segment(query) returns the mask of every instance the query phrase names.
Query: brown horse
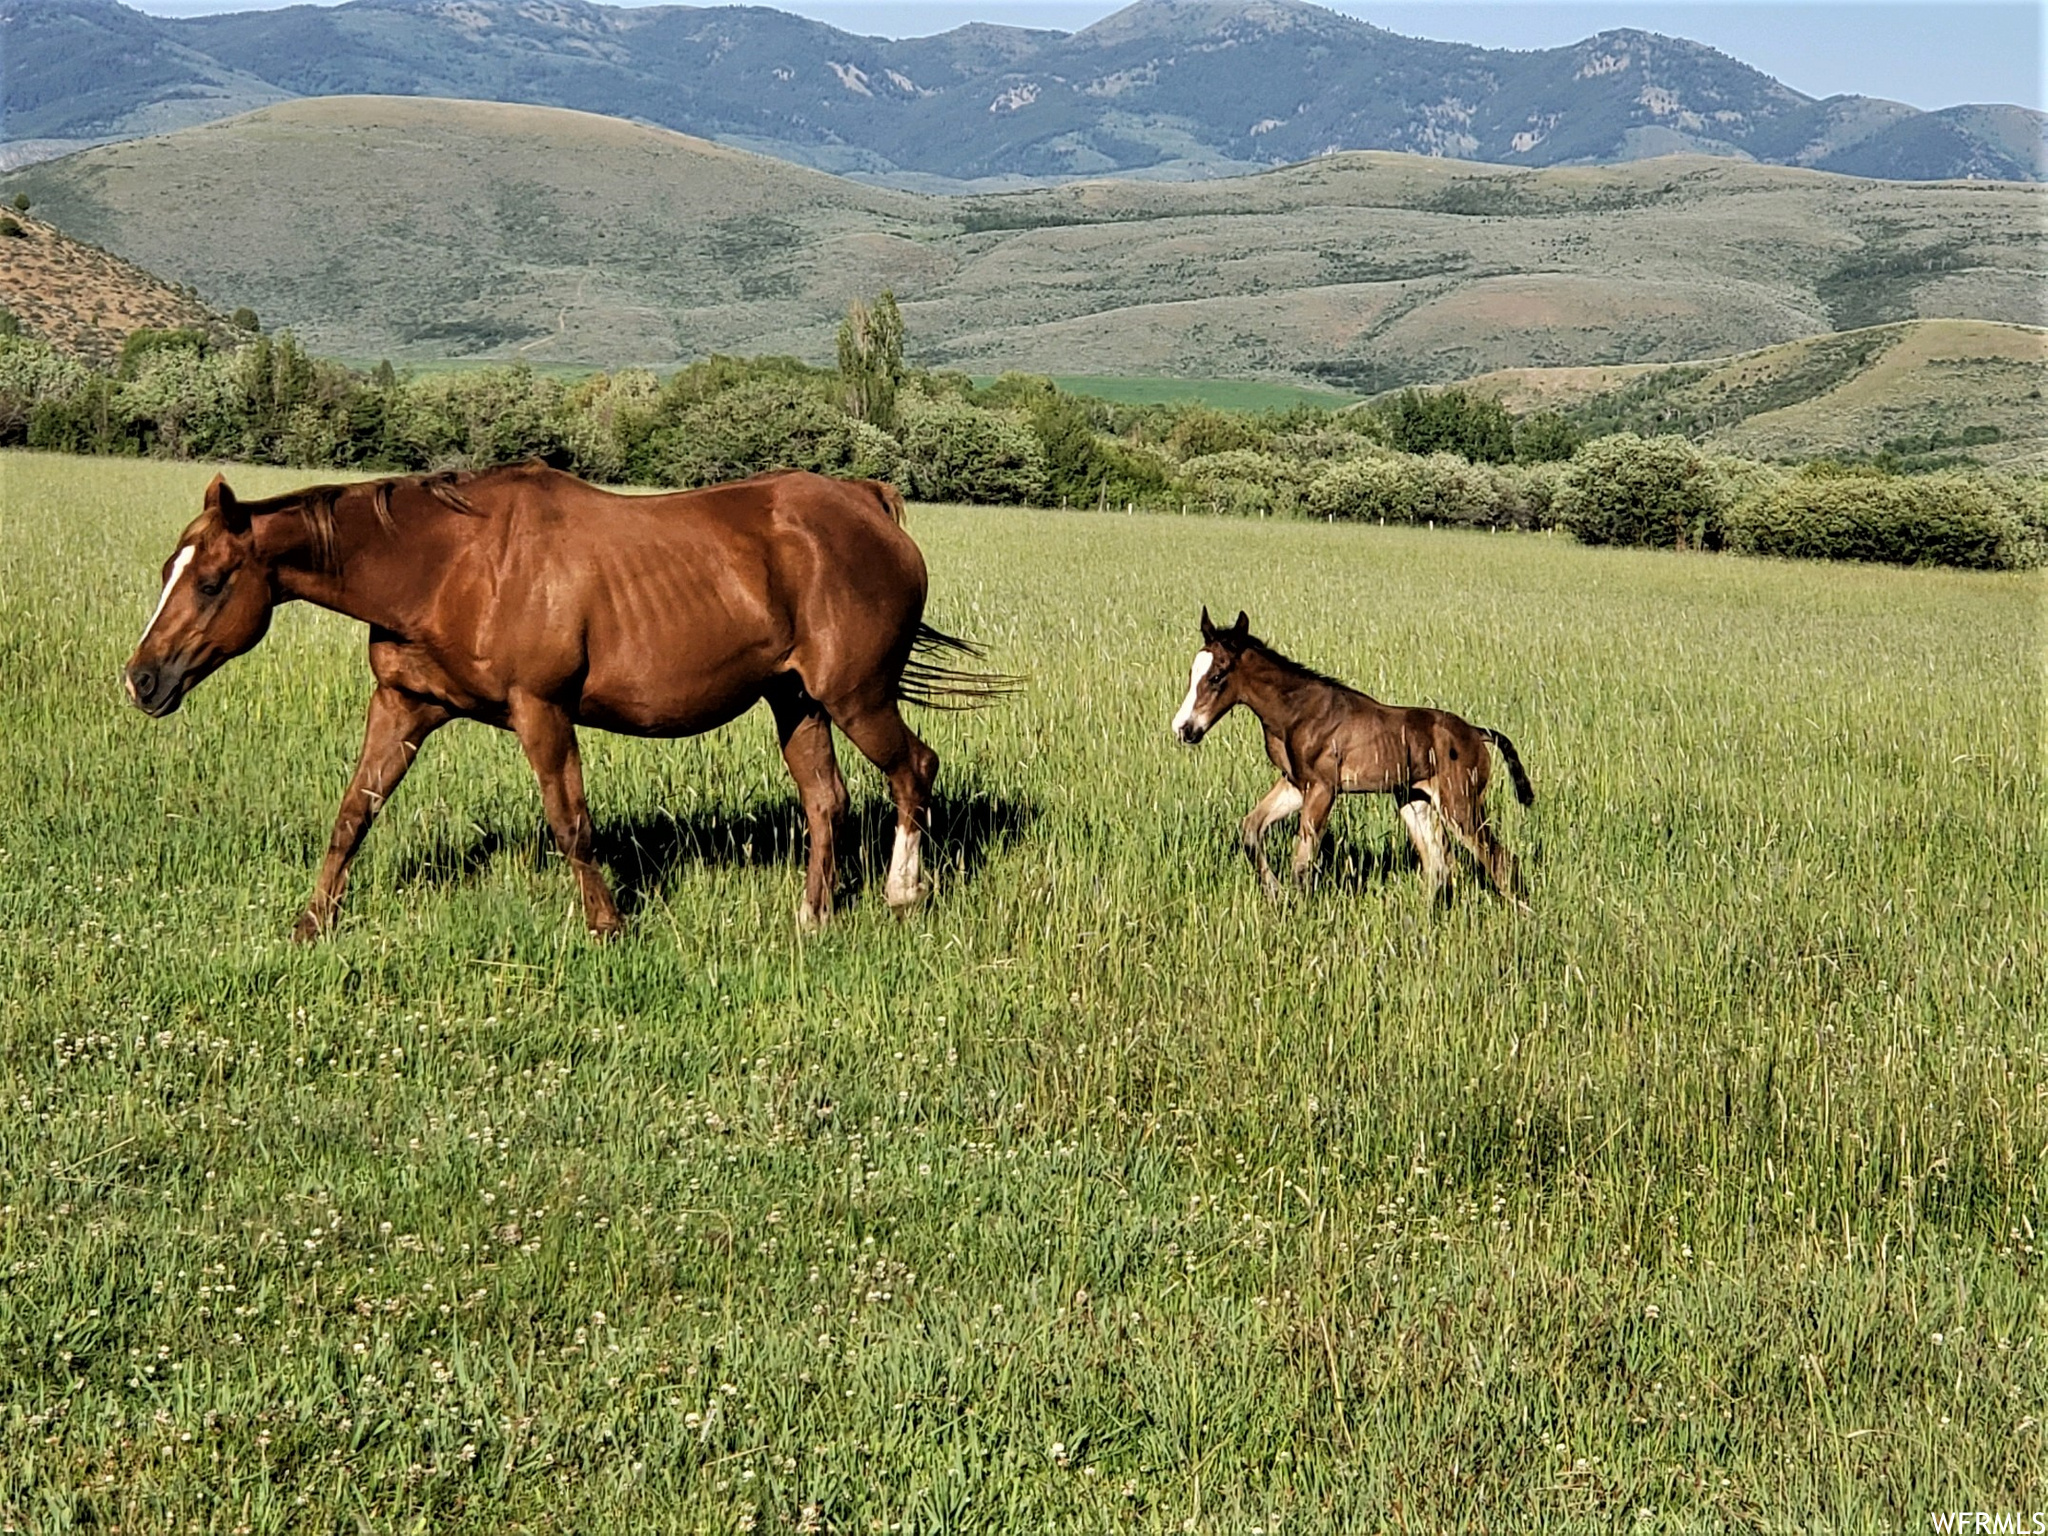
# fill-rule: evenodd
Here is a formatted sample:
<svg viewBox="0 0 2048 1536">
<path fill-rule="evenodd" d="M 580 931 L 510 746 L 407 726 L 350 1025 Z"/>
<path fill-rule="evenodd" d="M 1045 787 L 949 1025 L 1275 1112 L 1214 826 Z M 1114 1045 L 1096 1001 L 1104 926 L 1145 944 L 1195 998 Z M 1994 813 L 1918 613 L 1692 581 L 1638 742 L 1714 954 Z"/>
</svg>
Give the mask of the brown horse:
<svg viewBox="0 0 2048 1536">
<path fill-rule="evenodd" d="M 832 747 L 835 723 L 888 779 L 898 816 L 884 899 L 900 911 L 922 895 L 920 841 L 938 756 L 902 720 L 900 701 L 978 703 L 1003 685 L 932 663 L 931 651 L 972 649 L 922 624 L 928 577 L 893 486 L 786 471 L 684 494 L 617 496 L 536 463 L 494 470 L 317 487 L 245 503 L 217 475 L 163 570 L 162 596 L 125 672 L 129 698 L 151 716 L 167 716 L 204 677 L 263 638 L 276 603 L 301 599 L 367 622 L 374 690 L 361 756 L 296 939 L 309 941 L 335 920 L 354 852 L 430 733 L 454 718 L 476 719 L 515 733 L 539 781 L 553 837 L 578 877 L 588 927 L 606 936 L 622 921 L 596 862 L 575 732 L 579 723 L 652 738 L 698 734 L 728 722 L 765 697 L 806 813 L 811 851 L 799 922 L 812 929 L 829 919 L 835 882 L 835 831 L 848 799 Z"/>
<path fill-rule="evenodd" d="M 1261 720 L 1267 752 L 1282 776 L 1245 819 L 1241 845 L 1270 895 L 1280 888 L 1264 854 L 1263 837 L 1272 825 L 1299 810 L 1300 822 L 1292 870 L 1299 880 L 1313 869 L 1327 818 L 1339 792 L 1391 793 L 1419 856 L 1432 896 L 1443 892 L 1452 869 L 1440 825 L 1447 825 L 1502 893 L 1523 906 L 1516 863 L 1488 826 L 1483 798 L 1490 778 L 1489 743 L 1502 752 L 1521 804 L 1533 803 L 1533 790 L 1509 739 L 1442 710 L 1389 706 L 1282 656 L 1252 634 L 1243 611 L 1228 630 L 1214 627 L 1205 607 L 1200 618 L 1204 647 L 1194 657 L 1187 696 L 1171 725 L 1178 740 L 1193 746 L 1232 709 L 1242 703 Z"/>
</svg>

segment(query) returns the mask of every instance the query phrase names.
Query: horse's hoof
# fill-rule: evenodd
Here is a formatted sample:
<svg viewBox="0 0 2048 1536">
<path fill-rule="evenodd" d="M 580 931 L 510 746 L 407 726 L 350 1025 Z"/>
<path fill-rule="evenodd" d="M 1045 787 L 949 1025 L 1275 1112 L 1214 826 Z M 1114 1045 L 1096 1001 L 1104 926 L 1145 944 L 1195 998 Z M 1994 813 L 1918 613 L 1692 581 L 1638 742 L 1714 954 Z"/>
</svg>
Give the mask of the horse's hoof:
<svg viewBox="0 0 2048 1536">
<path fill-rule="evenodd" d="M 813 907 L 808 901 L 801 901 L 796 910 L 796 920 L 799 933 L 807 936 L 819 934 L 828 926 L 832 915 L 830 906 Z"/>
<path fill-rule="evenodd" d="M 327 925 L 321 922 L 311 911 L 306 911 L 296 922 L 289 937 L 294 944 L 303 945 L 314 943 L 322 937 Z"/>
<path fill-rule="evenodd" d="M 884 898 L 886 905 L 899 916 L 905 915 L 920 904 L 930 892 L 922 880 L 899 882 L 892 880 L 885 885 Z"/>
<path fill-rule="evenodd" d="M 591 923 L 588 930 L 592 941 L 599 943 L 608 943 L 619 937 L 624 931 L 625 925 L 622 919 L 614 917 L 607 920 Z"/>
</svg>

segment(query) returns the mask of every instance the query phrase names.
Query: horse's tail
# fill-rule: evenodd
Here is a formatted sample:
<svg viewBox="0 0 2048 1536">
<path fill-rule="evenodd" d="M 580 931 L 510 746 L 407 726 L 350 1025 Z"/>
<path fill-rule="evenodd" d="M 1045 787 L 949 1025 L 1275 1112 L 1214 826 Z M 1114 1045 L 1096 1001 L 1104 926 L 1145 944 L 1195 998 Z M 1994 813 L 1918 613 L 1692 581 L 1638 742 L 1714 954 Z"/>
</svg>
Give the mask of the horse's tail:
<svg viewBox="0 0 2048 1536">
<path fill-rule="evenodd" d="M 987 707 L 1023 689 L 1025 679 L 1019 676 L 967 670 L 950 666 L 931 659 L 940 654 L 960 655 L 975 660 L 985 659 L 983 650 L 973 643 L 921 623 L 917 627 L 912 650 L 896 689 L 898 699 L 926 708 L 962 710 Z"/>
<path fill-rule="evenodd" d="M 904 499 L 898 487 L 890 482 L 878 480 L 866 480 L 861 482 L 874 494 L 884 510 L 898 527 L 904 526 L 906 520 Z"/>
<path fill-rule="evenodd" d="M 1525 806 L 1532 805 L 1534 797 L 1532 786 L 1521 761 L 1511 741 L 1503 733 L 1481 727 L 1481 732 L 1500 752 L 1508 767 L 1512 778 L 1517 799 Z"/>
</svg>

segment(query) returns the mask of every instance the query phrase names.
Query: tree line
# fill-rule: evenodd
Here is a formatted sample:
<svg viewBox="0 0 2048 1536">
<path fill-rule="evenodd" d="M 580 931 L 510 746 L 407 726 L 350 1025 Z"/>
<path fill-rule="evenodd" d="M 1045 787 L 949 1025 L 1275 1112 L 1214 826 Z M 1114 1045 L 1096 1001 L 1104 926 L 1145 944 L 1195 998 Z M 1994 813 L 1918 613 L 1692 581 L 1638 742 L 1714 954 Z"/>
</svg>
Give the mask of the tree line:
<svg viewBox="0 0 2048 1536">
<path fill-rule="evenodd" d="M 474 467 L 538 456 L 601 483 L 693 487 L 782 467 L 893 480 L 919 500 L 1564 531 L 1584 541 L 2005 569 L 2040 563 L 2048 551 L 2048 500 L 2041 481 L 1961 468 L 1907 477 L 1867 465 L 1779 465 L 1709 453 L 1681 438 L 1611 434 L 1588 441 L 1571 419 L 1552 413 L 1518 417 L 1464 390 L 1403 391 L 1361 406 L 1233 412 L 1190 402 L 1127 406 L 1062 391 L 1046 378 L 1010 373 L 989 382 L 904 365 L 901 315 L 889 294 L 849 311 L 832 369 L 784 357 L 712 357 L 663 376 L 634 368 L 567 379 L 517 364 L 402 374 L 386 363 L 366 372 L 310 355 L 286 332 L 224 344 L 200 331 L 137 331 L 112 369 L 99 370 L 0 326 L 0 443 L 75 453 L 132 454 L 382 472 Z"/>
</svg>

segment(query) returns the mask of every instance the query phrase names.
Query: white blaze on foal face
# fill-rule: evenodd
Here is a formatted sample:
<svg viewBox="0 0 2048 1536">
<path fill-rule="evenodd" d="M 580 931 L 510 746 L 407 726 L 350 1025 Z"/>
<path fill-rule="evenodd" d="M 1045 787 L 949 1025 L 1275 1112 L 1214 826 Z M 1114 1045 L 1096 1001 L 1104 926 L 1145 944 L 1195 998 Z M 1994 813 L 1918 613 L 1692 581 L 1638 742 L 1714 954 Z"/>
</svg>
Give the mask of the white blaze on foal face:
<svg viewBox="0 0 2048 1536">
<path fill-rule="evenodd" d="M 1181 738 L 1183 733 L 1194 717 L 1201 683 L 1214 665 L 1214 656 L 1206 648 L 1196 654 L 1192 663 L 1188 692 L 1172 723 L 1172 731 L 1176 738 Z"/>
</svg>

